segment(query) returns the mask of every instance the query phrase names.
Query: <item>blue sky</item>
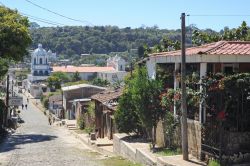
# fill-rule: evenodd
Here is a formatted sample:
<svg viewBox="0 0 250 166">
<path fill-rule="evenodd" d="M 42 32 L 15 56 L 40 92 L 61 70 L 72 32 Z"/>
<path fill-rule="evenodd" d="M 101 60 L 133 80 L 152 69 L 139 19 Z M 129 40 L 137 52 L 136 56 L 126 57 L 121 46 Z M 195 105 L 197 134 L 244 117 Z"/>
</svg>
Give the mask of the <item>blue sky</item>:
<svg viewBox="0 0 250 166">
<path fill-rule="evenodd" d="M 50 10 L 75 19 L 88 21 L 95 25 L 115 25 L 121 27 L 130 27 L 135 28 L 140 27 L 143 25 L 148 26 L 152 26 L 156 25 L 160 28 L 175 29 L 180 28 L 180 14 L 183 12 L 192 15 L 187 17 L 186 24 L 194 24 L 199 28 L 211 28 L 217 30 L 223 29 L 225 25 L 231 28 L 239 26 L 244 19 L 250 26 L 250 9 L 249 11 L 250 1 L 246 0 L 189 0 L 29 0 L 35 3 Z M 66 25 L 87 25 L 84 23 L 72 21 L 58 16 L 32 5 L 25 0 L 0 0 L 1 3 L 8 7 L 33 16 L 54 21 Z M 241 16 L 192 16 L 193 15 L 243 15 Z M 52 26 L 47 24 L 35 21 L 42 26 Z"/>
</svg>

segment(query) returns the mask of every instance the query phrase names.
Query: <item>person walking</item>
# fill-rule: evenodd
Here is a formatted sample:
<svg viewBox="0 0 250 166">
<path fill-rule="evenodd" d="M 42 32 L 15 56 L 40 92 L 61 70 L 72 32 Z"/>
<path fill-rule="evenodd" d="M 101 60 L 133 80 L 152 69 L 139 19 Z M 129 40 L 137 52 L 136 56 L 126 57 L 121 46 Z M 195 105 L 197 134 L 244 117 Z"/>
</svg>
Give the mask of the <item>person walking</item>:
<svg viewBox="0 0 250 166">
<path fill-rule="evenodd" d="M 24 107 L 24 104 L 22 104 L 22 111 Z"/>
<path fill-rule="evenodd" d="M 29 103 L 29 98 L 27 98 L 27 103 Z"/>
<path fill-rule="evenodd" d="M 27 104 L 25 104 L 26 109 L 27 111 Z"/>
</svg>

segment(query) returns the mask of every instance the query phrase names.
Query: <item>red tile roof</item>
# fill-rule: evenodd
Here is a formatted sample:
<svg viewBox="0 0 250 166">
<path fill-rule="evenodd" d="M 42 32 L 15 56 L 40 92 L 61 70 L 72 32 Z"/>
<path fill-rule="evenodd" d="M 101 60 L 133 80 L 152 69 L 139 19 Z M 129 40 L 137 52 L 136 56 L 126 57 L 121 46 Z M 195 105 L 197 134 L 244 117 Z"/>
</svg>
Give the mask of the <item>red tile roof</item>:
<svg viewBox="0 0 250 166">
<path fill-rule="evenodd" d="M 96 100 L 102 103 L 108 102 L 109 101 L 113 99 L 115 99 L 121 96 L 122 94 L 122 90 L 124 89 L 120 88 L 115 90 L 109 89 L 107 90 L 91 96 L 91 99 Z"/>
<path fill-rule="evenodd" d="M 220 42 L 216 42 L 195 47 L 191 47 L 186 49 L 186 55 L 195 55 L 199 54 L 216 55 L 250 55 L 250 41 L 218 41 Z M 164 52 L 151 54 L 151 56 L 176 56 L 181 55 L 181 50 L 177 50 L 177 51 Z"/>
<path fill-rule="evenodd" d="M 112 67 L 86 67 L 70 66 L 53 66 L 53 72 L 64 72 L 73 73 L 77 71 L 80 73 L 87 73 L 100 72 L 108 71 L 112 71 L 116 70 Z"/>
</svg>

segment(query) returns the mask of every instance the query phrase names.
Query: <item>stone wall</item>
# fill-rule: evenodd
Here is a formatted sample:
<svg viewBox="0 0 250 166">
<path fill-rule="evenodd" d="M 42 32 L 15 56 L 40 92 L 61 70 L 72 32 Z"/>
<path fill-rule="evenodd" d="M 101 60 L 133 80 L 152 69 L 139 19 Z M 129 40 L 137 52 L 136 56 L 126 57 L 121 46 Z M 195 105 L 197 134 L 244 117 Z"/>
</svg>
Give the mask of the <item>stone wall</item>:
<svg viewBox="0 0 250 166">
<path fill-rule="evenodd" d="M 192 120 L 188 119 L 188 131 L 187 129 L 188 135 L 188 145 L 189 153 L 190 153 L 194 156 L 198 158 L 200 157 L 201 149 L 201 126 L 199 122 L 199 121 Z"/>
<path fill-rule="evenodd" d="M 189 153 L 193 155 L 194 157 L 199 158 L 200 158 L 201 148 L 201 126 L 199 122 L 194 120 L 189 119 L 187 120 L 188 130 L 187 128 L 188 136 L 188 145 Z M 172 145 L 179 147 L 181 147 L 182 142 L 181 141 L 181 125 L 179 125 L 175 130 L 174 138 L 173 141 Z"/>
<path fill-rule="evenodd" d="M 160 120 L 157 125 L 156 132 L 156 144 L 160 147 L 165 147 L 166 140 L 166 136 L 164 126 L 164 121 L 162 120 Z"/>
</svg>

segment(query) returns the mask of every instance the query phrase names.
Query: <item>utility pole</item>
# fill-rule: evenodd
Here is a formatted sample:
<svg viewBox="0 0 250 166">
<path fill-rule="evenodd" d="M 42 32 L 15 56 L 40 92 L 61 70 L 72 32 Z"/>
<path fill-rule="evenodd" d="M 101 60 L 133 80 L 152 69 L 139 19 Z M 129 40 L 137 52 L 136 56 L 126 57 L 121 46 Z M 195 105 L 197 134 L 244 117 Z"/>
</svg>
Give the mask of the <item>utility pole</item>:
<svg viewBox="0 0 250 166">
<path fill-rule="evenodd" d="M 181 105 L 182 117 L 181 121 L 182 121 L 181 125 L 182 139 L 182 146 L 183 160 L 188 160 L 188 146 L 187 127 L 187 113 L 186 94 L 186 87 L 185 83 L 186 77 L 186 67 L 185 42 L 186 38 L 185 25 L 185 13 L 182 13 L 181 16 L 181 32 L 182 30 L 181 39 L 181 57 L 182 55 L 181 62 L 181 95 Z"/>
<path fill-rule="evenodd" d="M 8 116 L 9 102 L 9 75 L 7 75 L 7 83 L 6 98 L 6 107 L 4 117 L 4 126 L 7 126 L 8 125 L 7 121 L 8 122 L 7 118 Z"/>
</svg>

